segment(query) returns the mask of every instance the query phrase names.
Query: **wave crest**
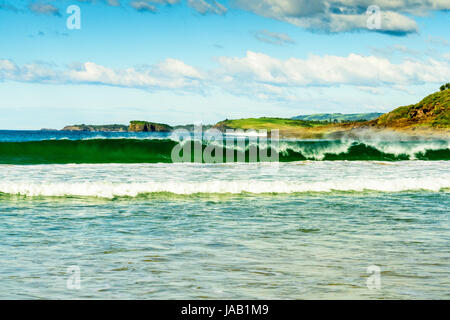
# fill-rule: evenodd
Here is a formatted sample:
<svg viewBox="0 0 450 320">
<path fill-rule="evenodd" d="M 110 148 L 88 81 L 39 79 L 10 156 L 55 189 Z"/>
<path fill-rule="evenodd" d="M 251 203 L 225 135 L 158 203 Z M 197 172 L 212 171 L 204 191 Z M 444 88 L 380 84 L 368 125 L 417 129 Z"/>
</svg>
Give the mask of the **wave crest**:
<svg viewBox="0 0 450 320">
<path fill-rule="evenodd" d="M 56 140 L 17 142 L 0 142 L 0 164 L 48 164 L 89 163 L 172 163 L 171 152 L 179 142 L 169 139 L 148 139 L 144 140 L 132 139 L 94 139 L 90 140 Z M 256 150 L 261 162 L 261 154 L 279 153 L 279 162 L 285 162 L 307 160 L 321 161 L 332 160 L 364 160 L 387 161 L 416 160 L 450 160 L 450 141 L 373 141 L 331 140 L 309 141 L 281 141 L 276 145 L 246 140 L 243 148 L 237 144 L 231 147 L 221 142 L 215 147 L 232 149 L 234 160 L 230 161 L 225 158 L 227 152 L 223 149 L 224 159 L 218 159 L 218 162 L 233 162 L 237 159 L 249 159 L 249 150 Z M 198 144 L 203 151 L 212 145 L 208 142 L 189 141 L 184 143 Z"/>
<path fill-rule="evenodd" d="M 164 193 L 179 195 L 206 194 L 281 194 L 347 192 L 364 192 L 371 191 L 388 193 L 410 191 L 425 191 L 438 192 L 450 189 L 450 180 L 442 178 L 398 178 L 396 179 L 354 179 L 314 182 L 292 182 L 282 181 L 278 182 L 268 181 L 231 181 L 217 180 L 201 182 L 191 182 L 169 181 L 164 183 L 158 182 L 136 183 L 105 183 L 97 182 L 75 183 L 46 183 L 46 184 L 11 182 L 0 184 L 0 194 L 11 195 L 31 197 L 93 197 L 110 199 L 120 197 L 136 197 L 147 194 Z"/>
</svg>

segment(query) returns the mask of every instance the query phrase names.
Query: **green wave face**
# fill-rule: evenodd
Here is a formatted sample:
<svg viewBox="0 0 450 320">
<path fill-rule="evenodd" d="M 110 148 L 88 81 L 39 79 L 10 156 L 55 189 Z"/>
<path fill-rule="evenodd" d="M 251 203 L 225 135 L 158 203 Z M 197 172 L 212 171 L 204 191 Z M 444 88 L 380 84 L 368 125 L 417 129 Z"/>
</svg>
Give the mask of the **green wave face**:
<svg viewBox="0 0 450 320">
<path fill-rule="evenodd" d="M 215 156 L 216 162 L 227 162 L 250 161 L 250 153 L 254 151 L 257 155 L 256 161 L 272 161 L 266 157 L 278 152 L 278 161 L 285 162 L 306 160 L 325 161 L 341 160 L 358 161 L 366 160 L 387 161 L 416 160 L 450 160 L 450 154 L 449 141 L 422 141 L 394 142 L 342 141 L 280 141 L 278 145 L 269 145 L 251 142 L 246 140 L 243 148 L 237 145 L 223 147 L 224 143 L 220 144 L 222 156 L 216 155 L 214 150 L 211 154 Z M 91 140 L 54 140 L 23 142 L 0 142 L 0 164 L 65 164 L 74 163 L 78 164 L 115 163 L 172 163 L 171 153 L 179 142 L 168 139 L 139 140 L 135 139 L 95 139 Z M 211 144 L 206 142 L 190 141 L 191 154 L 183 158 L 188 162 L 200 161 L 194 155 L 195 148 L 202 150 L 202 154 L 211 149 Z M 201 157 L 202 162 L 206 161 Z M 183 151 L 179 154 L 183 156 Z"/>
<path fill-rule="evenodd" d="M 126 139 L 98 139 L 94 140 L 54 140 L 23 142 L 8 142 L 0 143 L 0 163 L 7 164 L 49 164 L 88 163 L 92 164 L 99 163 L 148 163 L 171 162 L 171 150 L 178 143 L 170 140 L 148 140 Z"/>
</svg>

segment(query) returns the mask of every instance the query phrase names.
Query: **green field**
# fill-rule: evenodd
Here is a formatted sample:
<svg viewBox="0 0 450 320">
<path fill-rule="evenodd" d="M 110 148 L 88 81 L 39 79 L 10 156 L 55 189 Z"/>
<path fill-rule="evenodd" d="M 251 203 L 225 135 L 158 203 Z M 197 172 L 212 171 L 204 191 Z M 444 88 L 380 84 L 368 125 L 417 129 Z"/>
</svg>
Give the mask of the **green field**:
<svg viewBox="0 0 450 320">
<path fill-rule="evenodd" d="M 310 128 L 327 125 L 327 122 L 319 121 L 311 121 L 297 120 L 281 118 L 276 118 L 262 117 L 260 118 L 250 118 L 229 120 L 225 120 L 218 123 L 214 126 L 224 129 L 228 128 L 235 129 L 281 129 L 289 129 L 301 127 L 306 128 Z"/>
</svg>

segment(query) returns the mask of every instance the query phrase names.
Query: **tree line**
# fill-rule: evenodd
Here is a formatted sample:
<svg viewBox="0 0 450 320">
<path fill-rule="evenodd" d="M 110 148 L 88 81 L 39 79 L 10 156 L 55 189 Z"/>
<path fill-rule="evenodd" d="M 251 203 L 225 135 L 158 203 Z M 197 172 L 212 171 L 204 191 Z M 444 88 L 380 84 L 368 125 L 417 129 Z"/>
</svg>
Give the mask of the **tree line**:
<svg viewBox="0 0 450 320">
<path fill-rule="evenodd" d="M 440 91 L 443 91 L 447 89 L 450 89 L 450 83 L 445 83 L 447 84 L 443 84 L 440 88 Z"/>
</svg>

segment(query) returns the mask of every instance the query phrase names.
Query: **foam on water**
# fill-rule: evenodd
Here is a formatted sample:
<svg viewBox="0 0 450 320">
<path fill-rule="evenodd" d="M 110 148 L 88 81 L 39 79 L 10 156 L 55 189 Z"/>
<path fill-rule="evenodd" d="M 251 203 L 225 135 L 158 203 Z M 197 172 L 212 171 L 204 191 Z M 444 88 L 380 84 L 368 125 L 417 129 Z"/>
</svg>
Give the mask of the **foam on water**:
<svg viewBox="0 0 450 320">
<path fill-rule="evenodd" d="M 418 191 L 423 190 L 436 192 L 450 189 L 450 179 L 429 179 L 365 180 L 356 180 L 304 183 L 287 182 L 283 181 L 275 183 L 264 181 L 212 181 L 191 183 L 187 182 L 171 182 L 161 183 L 157 182 L 139 183 L 103 183 L 99 182 L 77 183 L 51 183 L 47 184 L 23 183 L 0 183 L 0 192 L 5 194 L 27 196 L 31 197 L 38 196 L 56 197 L 77 196 L 106 198 L 123 197 L 135 197 L 141 195 L 155 193 L 168 193 L 184 195 L 197 194 L 230 194 L 251 193 L 255 194 L 274 193 L 283 194 L 313 192 L 330 192 L 334 191 L 353 192 L 373 191 L 386 192 Z"/>
<path fill-rule="evenodd" d="M 450 165 L 448 161 L 405 161 L 392 163 L 388 162 L 360 161 L 304 161 L 275 164 L 153 164 L 36 165 L 30 166 L 10 165 L 0 165 L 0 193 L 12 195 L 61 197 L 68 196 L 98 197 L 103 198 L 126 197 L 134 197 L 145 194 L 158 193 L 165 193 L 185 195 L 196 194 L 284 194 L 318 192 L 327 193 L 336 191 L 343 192 L 363 192 L 367 191 L 388 192 L 418 191 L 423 190 L 435 192 L 450 190 Z"/>
</svg>

